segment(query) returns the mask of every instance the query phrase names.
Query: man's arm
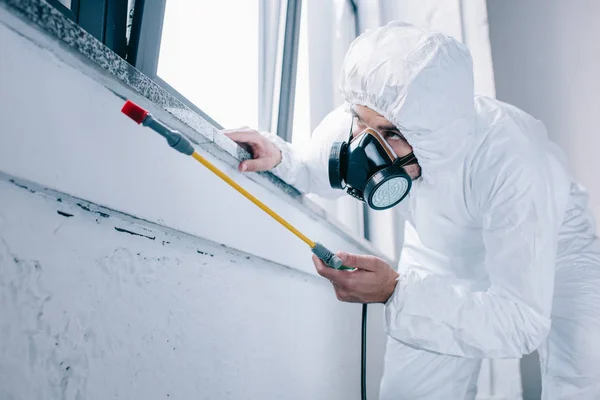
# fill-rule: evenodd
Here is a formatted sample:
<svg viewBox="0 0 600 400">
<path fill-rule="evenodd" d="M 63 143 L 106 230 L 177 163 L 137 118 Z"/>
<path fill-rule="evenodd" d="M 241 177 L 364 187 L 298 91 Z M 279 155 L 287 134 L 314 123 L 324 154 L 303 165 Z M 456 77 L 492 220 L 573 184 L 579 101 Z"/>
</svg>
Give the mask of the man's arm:
<svg viewBox="0 0 600 400">
<path fill-rule="evenodd" d="M 224 133 L 253 154 L 254 159 L 245 161 L 240 164 L 240 170 L 249 172 L 269 170 L 291 185 L 304 193 L 314 193 L 326 197 L 333 198 L 340 197 L 345 192 L 330 188 L 328 173 L 328 165 L 329 153 L 332 143 L 337 140 L 346 140 L 351 126 L 351 115 L 345 112 L 341 106 L 327 115 L 314 131 L 308 144 L 301 148 L 285 141 L 273 133 L 259 132 L 249 129 L 226 131 Z M 269 142 L 264 142 L 265 137 Z"/>
</svg>

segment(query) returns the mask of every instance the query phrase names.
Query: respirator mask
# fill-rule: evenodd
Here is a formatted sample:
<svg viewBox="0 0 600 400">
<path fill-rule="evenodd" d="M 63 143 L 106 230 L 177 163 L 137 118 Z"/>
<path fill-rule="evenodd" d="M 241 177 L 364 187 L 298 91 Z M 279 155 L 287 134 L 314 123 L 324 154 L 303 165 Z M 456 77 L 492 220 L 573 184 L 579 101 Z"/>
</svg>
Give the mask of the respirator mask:
<svg viewBox="0 0 600 400">
<path fill-rule="evenodd" d="M 329 161 L 329 180 L 332 188 L 345 190 L 352 196 L 367 203 L 370 208 L 377 210 L 382 210 L 390 208 L 402 201 L 408 194 L 412 184 L 412 180 L 404 168 L 404 166 L 417 163 L 417 159 L 412 152 L 404 157 L 398 157 L 392 148 L 380 133 L 370 128 L 353 137 L 351 128 L 350 135 L 347 142 L 334 142 L 330 152 Z"/>
</svg>

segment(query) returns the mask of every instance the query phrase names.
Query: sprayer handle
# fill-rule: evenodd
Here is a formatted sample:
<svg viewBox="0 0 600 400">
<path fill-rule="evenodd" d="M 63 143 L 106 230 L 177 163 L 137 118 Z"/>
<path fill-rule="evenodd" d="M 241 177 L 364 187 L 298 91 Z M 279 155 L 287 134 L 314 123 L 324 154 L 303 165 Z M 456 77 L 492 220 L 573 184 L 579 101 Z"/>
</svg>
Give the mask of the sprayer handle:
<svg viewBox="0 0 600 400">
<path fill-rule="evenodd" d="M 319 242 L 316 242 L 315 247 L 312 248 L 312 252 L 328 266 L 335 269 L 342 270 L 350 270 L 354 269 L 343 266 L 341 259 Z"/>
</svg>

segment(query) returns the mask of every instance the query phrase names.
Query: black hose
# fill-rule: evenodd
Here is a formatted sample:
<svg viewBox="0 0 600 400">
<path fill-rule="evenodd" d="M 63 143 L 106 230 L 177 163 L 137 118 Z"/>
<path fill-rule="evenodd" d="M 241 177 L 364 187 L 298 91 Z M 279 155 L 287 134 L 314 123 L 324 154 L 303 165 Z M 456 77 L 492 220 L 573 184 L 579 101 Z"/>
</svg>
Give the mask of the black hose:
<svg viewBox="0 0 600 400">
<path fill-rule="evenodd" d="M 362 323 L 361 346 L 361 400 L 367 400 L 366 387 L 366 349 L 367 345 L 366 341 L 367 329 L 367 304 L 363 304 L 362 309 Z"/>
</svg>

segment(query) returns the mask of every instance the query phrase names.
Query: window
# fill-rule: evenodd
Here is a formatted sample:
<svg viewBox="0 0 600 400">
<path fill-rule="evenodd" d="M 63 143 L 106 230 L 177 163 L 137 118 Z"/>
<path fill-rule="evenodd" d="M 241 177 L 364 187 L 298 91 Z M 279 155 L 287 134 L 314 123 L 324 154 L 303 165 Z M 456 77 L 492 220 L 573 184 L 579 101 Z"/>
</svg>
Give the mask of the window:
<svg viewBox="0 0 600 400">
<path fill-rule="evenodd" d="M 284 68 L 282 62 L 285 36 L 287 3 L 283 0 L 224 0 L 216 2 L 209 0 L 135 0 L 135 12 L 131 42 L 132 64 L 170 91 L 182 101 L 218 127 L 233 128 L 246 125 L 265 130 L 276 130 L 279 101 L 279 84 Z"/>
</svg>

